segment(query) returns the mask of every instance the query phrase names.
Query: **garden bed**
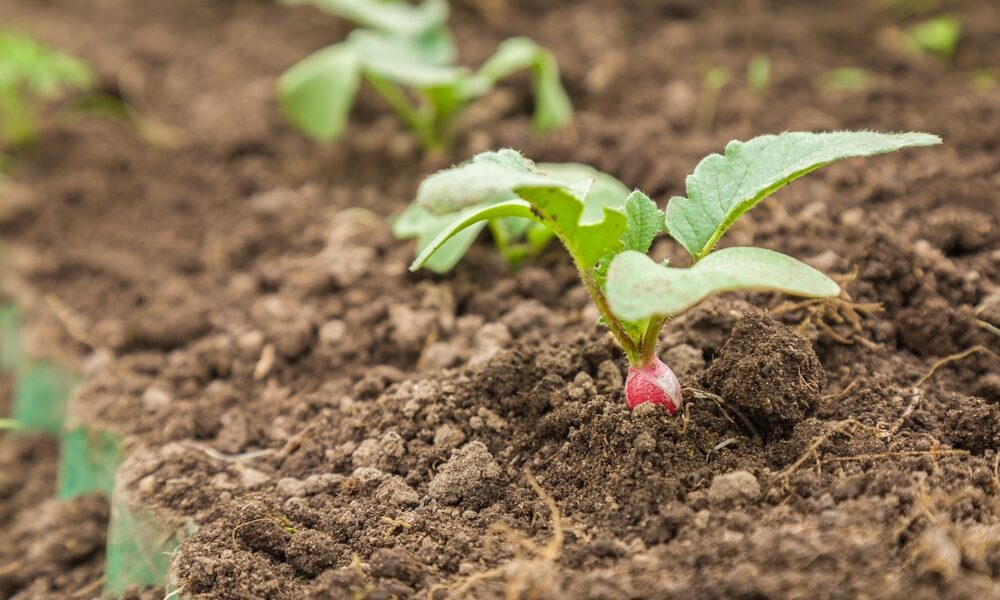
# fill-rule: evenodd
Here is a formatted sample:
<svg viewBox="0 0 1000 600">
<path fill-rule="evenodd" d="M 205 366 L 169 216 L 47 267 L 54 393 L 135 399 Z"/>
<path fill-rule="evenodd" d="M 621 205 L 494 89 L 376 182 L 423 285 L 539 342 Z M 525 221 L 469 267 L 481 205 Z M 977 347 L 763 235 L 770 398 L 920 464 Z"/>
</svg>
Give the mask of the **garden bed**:
<svg viewBox="0 0 1000 600">
<path fill-rule="evenodd" d="M 101 482 L 60 495 L 57 439 L 36 433 L 0 436 L 0 597 L 31 598 L 113 595 L 227 598 L 375 597 L 712 598 L 991 597 L 1000 583 L 1000 338 L 1000 177 L 1000 89 L 970 88 L 972 73 L 1000 63 L 1000 9 L 987 0 L 941 3 L 964 22 L 959 50 L 951 62 L 914 56 L 891 43 L 898 18 L 863 1 L 761 3 L 664 1 L 453 1 L 452 21 L 464 59 L 476 65 L 508 35 L 526 34 L 555 52 L 577 111 L 572 127 L 541 139 L 530 133 L 530 89 L 524 78 L 473 108 L 451 154 L 431 160 L 366 91 L 341 142 L 321 149 L 290 130 L 277 112 L 273 82 L 285 68 L 348 31 L 340 19 L 255 0 L 111 1 L 85 6 L 61 0 L 0 6 L 0 18 L 91 61 L 106 89 L 127 99 L 165 134 L 146 142 L 119 124 L 94 118 L 49 122 L 39 143 L 0 194 L 0 237 L 4 244 L 4 290 L 22 303 L 34 346 L 83 378 L 67 407 L 69 448 Z M 688 391 L 684 414 L 673 418 L 657 407 L 626 410 L 620 389 L 627 363 L 605 332 L 560 247 L 511 274 L 485 238 L 448 277 L 407 271 L 413 247 L 394 240 L 383 219 L 405 207 L 423 175 L 478 151 L 510 145 L 541 161 L 587 162 L 662 201 L 677 193 L 698 159 L 729 141 L 774 131 L 860 129 L 933 131 L 946 141 L 941 148 L 834 166 L 796 184 L 733 228 L 726 243 L 764 246 L 800 257 L 843 281 L 859 312 L 821 312 L 764 292 L 713 299 L 666 325 L 661 345 Z M 865 91 L 832 91 L 819 83 L 823 71 L 860 65 L 876 75 Z M 707 126 L 702 77 L 710 64 L 728 65 L 734 74 Z M 750 90 L 742 73 L 751 55 L 769 56 L 773 81 L 762 95 Z M 680 259 L 681 248 L 664 237 L 652 254 Z M 11 403 L 10 377 L 0 384 L 0 409 Z M 163 556 L 178 545 L 167 583 Z"/>
</svg>

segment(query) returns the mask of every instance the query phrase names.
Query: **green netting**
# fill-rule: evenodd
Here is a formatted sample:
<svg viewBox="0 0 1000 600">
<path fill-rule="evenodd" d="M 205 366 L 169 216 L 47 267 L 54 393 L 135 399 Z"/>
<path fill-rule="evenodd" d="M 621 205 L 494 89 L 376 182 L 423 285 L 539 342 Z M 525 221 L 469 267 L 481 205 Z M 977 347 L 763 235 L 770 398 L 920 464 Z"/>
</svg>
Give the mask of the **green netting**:
<svg viewBox="0 0 1000 600">
<path fill-rule="evenodd" d="M 11 417 L 22 423 L 25 429 L 48 432 L 57 434 L 61 431 L 65 416 L 66 404 L 78 380 L 77 375 L 69 370 L 51 363 L 40 361 L 34 362 L 16 377 Z"/>
<path fill-rule="evenodd" d="M 161 587 L 167 585 L 167 576 L 172 555 L 181 542 L 178 530 L 167 524 L 152 511 L 140 506 L 133 506 L 117 487 L 113 496 L 106 553 L 104 596 L 115 598 L 120 597 L 129 586 L 136 585 L 141 587 L 154 586 Z"/>
<path fill-rule="evenodd" d="M 0 305 L 0 370 L 9 373 L 14 373 L 18 371 L 21 365 L 22 357 L 20 315 L 17 305 L 10 301 Z"/>
<path fill-rule="evenodd" d="M 61 435 L 60 455 L 57 498 L 63 500 L 94 492 L 99 492 L 110 498 L 114 487 L 116 472 L 123 459 L 120 443 L 116 436 L 106 431 L 94 431 L 81 426 L 67 429 Z"/>
</svg>

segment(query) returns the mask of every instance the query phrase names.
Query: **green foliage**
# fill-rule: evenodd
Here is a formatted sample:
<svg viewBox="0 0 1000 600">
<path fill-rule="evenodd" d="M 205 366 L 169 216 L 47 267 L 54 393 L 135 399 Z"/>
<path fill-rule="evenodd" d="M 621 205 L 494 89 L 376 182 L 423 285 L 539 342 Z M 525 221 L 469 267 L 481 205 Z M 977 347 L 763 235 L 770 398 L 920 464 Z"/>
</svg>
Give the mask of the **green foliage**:
<svg viewBox="0 0 1000 600">
<path fill-rule="evenodd" d="M 458 167 L 441 171 L 425 180 L 420 186 L 415 201 L 393 222 L 393 231 L 398 238 L 417 238 L 418 262 L 436 272 L 447 272 L 459 261 L 480 231 L 488 224 L 499 251 L 513 268 L 535 256 L 548 245 L 554 235 L 551 229 L 537 222 L 532 213 L 523 214 L 524 202 L 511 204 L 518 196 L 515 187 L 530 185 L 572 185 L 591 182 L 584 198 L 581 219 L 586 224 L 602 219 L 604 206 L 622 207 L 629 190 L 616 179 L 585 165 L 544 163 L 537 166 L 513 150 L 504 150 L 479 154 Z"/>
<path fill-rule="evenodd" d="M 23 146 L 33 140 L 36 134 L 40 102 L 56 99 L 67 91 L 85 89 L 91 85 L 93 77 L 86 65 L 71 56 L 49 48 L 29 37 L 0 30 L 0 145 L 15 148 Z"/>
<path fill-rule="evenodd" d="M 661 265 L 639 252 L 624 252 L 615 257 L 608 272 L 607 291 L 608 299 L 614 313 L 623 319 L 635 321 L 659 315 L 677 315 L 714 293 L 747 289 L 779 291 L 793 296 L 816 297 L 837 296 L 840 291 L 839 286 L 828 277 L 815 269 L 789 256 L 763 248 L 737 247 L 716 251 L 689 268 L 678 268 Z"/>
<path fill-rule="evenodd" d="M 401 35 L 418 36 L 441 25 L 448 17 L 448 6 L 444 0 L 429 0 L 418 6 L 414 6 L 406 2 L 377 0 L 281 0 L 284 5 L 301 5 L 310 4 L 320 9 L 347 19 L 361 26 Z"/>
<path fill-rule="evenodd" d="M 907 39 L 911 47 L 917 51 L 943 59 L 950 59 L 954 54 L 958 44 L 961 30 L 961 23 L 959 19 L 953 16 L 945 15 L 928 20 L 912 27 L 907 32 Z"/>
<path fill-rule="evenodd" d="M 652 200 L 641 191 L 635 190 L 627 197 L 624 206 L 627 219 L 627 228 L 622 237 L 623 249 L 644 253 L 648 251 L 654 238 L 665 229 L 663 214 Z"/>
<path fill-rule="evenodd" d="M 489 221 L 500 219 L 532 220 L 559 239 L 570 254 L 592 299 L 633 365 L 647 364 L 653 358 L 657 336 L 665 318 L 679 314 L 713 293 L 738 290 L 773 290 L 796 296 L 821 298 L 839 295 L 841 289 L 832 279 L 798 260 L 770 250 L 755 248 L 730 248 L 711 253 L 716 242 L 740 216 L 775 191 L 799 177 L 839 159 L 874 155 L 904 148 L 941 143 L 939 137 L 923 133 L 885 134 L 870 132 L 788 133 L 728 143 L 725 155 L 706 156 L 687 179 L 688 197 L 674 197 L 662 213 L 653 201 L 639 191 L 627 193 L 619 183 L 595 194 L 595 178 L 561 177 L 544 172 L 512 149 L 480 154 L 462 165 L 437 173 L 421 183 L 414 206 L 439 219 L 437 233 L 425 232 L 412 271 L 424 266 L 459 239 L 462 252 L 447 254 L 449 261 L 458 260 L 472 239 L 460 237 Z M 665 230 L 692 254 L 692 266 L 683 269 L 656 263 L 646 255 L 655 236 Z M 452 215 L 450 222 L 442 226 L 444 215 Z"/>
<path fill-rule="evenodd" d="M 320 140 L 334 139 L 340 135 L 344 127 L 360 82 L 360 62 L 355 52 L 342 45 L 336 45 L 321 50 L 299 63 L 285 74 L 281 80 L 283 111 L 294 124 Z"/>
<path fill-rule="evenodd" d="M 16 420 L 10 419 L 0 419 L 0 430 L 17 430 L 22 428 L 22 424 Z"/>
<path fill-rule="evenodd" d="M 874 77 L 867 69 L 852 67 L 844 67 L 827 71 L 821 75 L 819 80 L 820 86 L 826 89 L 834 91 L 858 91 L 863 90 L 869 87 L 874 79 Z"/>
<path fill-rule="evenodd" d="M 429 151 L 439 150 L 450 143 L 460 112 L 473 101 L 487 94 L 505 77 L 526 69 L 531 74 L 536 105 L 533 122 L 536 131 L 545 132 L 558 128 L 568 121 L 572 112 L 571 102 L 560 81 L 558 67 L 552 54 L 529 39 L 518 37 L 509 39 L 476 71 L 457 65 L 454 43 L 446 26 L 447 4 L 442 0 L 427 0 L 416 7 L 401 0 L 293 0 L 292 4 L 312 4 L 351 20 L 365 28 L 354 30 L 344 42 L 322 49 L 291 68 L 279 80 L 279 96 L 284 114 L 300 130 L 321 141 L 332 141 L 342 133 L 359 87 L 364 80 L 376 90 Z"/>
<path fill-rule="evenodd" d="M 758 54 L 752 57 L 747 66 L 747 81 L 752 90 L 758 94 L 762 95 L 766 93 L 770 86 L 771 80 L 771 62 L 766 56 Z"/>
<path fill-rule="evenodd" d="M 985 92 L 997 88 L 1000 84 L 1000 69 L 981 69 L 976 71 L 970 76 L 969 85 L 971 89 L 977 92 Z"/>
<path fill-rule="evenodd" d="M 698 118 L 700 126 L 706 130 L 710 130 L 714 127 L 719 97 L 722 91 L 731 82 L 732 74 L 729 68 L 721 65 L 715 65 L 706 70 L 702 80 L 701 105 Z"/>
<path fill-rule="evenodd" d="M 793 180 L 840 159 L 877 155 L 909 147 L 940 144 L 940 137 L 921 133 L 885 134 L 861 131 L 820 133 L 796 132 L 761 136 L 746 142 L 732 141 L 726 146 L 725 155 L 712 154 L 701 161 L 686 181 L 688 197 L 673 197 L 666 211 L 667 230 L 697 260 L 707 255 L 718 240 L 738 218 L 765 198 Z"/>
<path fill-rule="evenodd" d="M 421 184 L 415 203 L 430 212 L 439 214 L 472 208 L 473 212 L 465 213 L 437 233 L 436 237 L 421 250 L 410 269 L 418 269 L 451 238 L 477 222 L 501 217 L 526 219 L 537 222 L 561 239 L 583 268 L 590 269 L 610 249 L 623 247 L 622 237 L 629 223 L 624 208 L 628 191 L 610 176 L 605 176 L 600 190 L 595 184 L 596 177 L 577 177 L 573 180 L 566 176 L 574 171 L 582 175 L 591 175 L 591 168 L 580 165 L 562 165 L 564 176 L 558 177 L 545 172 L 515 151 L 507 149 L 497 152 L 482 153 L 462 165 L 436 173 Z"/>
</svg>

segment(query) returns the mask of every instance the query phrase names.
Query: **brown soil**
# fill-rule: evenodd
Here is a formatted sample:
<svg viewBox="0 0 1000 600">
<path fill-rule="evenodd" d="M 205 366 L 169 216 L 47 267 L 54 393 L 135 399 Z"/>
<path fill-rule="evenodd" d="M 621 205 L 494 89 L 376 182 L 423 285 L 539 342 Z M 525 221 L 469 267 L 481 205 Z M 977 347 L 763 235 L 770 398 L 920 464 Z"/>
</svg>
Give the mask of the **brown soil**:
<svg viewBox="0 0 1000 600">
<path fill-rule="evenodd" d="M 579 112 L 572 129 L 542 139 L 529 134 L 530 89 L 519 78 L 472 110 L 452 155 L 430 162 L 367 91 L 342 143 L 321 149 L 288 130 L 274 107 L 273 80 L 285 67 L 348 31 L 338 19 L 257 0 L 110 1 L 95 3 L 56 1 L 0 4 L 0 19 L 82 55 L 100 72 L 104 89 L 123 96 L 168 134 L 149 143 L 119 124 L 95 118 L 53 119 L 1 195 L 0 230 L 8 260 L 3 289 L 29 306 L 32 350 L 78 366 L 88 377 L 73 405 L 74 419 L 119 432 L 137 449 L 126 484 L 151 507 L 200 528 L 177 553 L 172 575 L 186 596 L 213 598 L 448 598 L 1000 598 L 1000 340 L 988 328 L 1000 326 L 1000 89 L 974 91 L 967 83 L 976 70 L 1000 65 L 1000 8 L 988 0 L 940 3 L 963 20 L 962 42 L 951 63 L 916 57 L 893 45 L 895 28 L 912 23 L 863 0 L 816 2 L 454 1 L 452 23 L 468 63 L 479 63 L 504 37 L 523 33 L 554 49 Z M 510 145 L 539 160 L 590 162 L 664 202 L 702 156 L 732 140 L 787 129 L 933 130 L 946 146 L 831 167 L 793 185 L 734 228 L 725 243 L 774 247 L 843 277 L 852 302 L 817 305 L 758 294 L 712 299 L 670 323 L 662 335 L 664 355 L 687 387 L 685 412 L 675 419 L 650 406 L 629 413 L 621 398 L 624 358 L 607 337 L 564 255 L 556 246 L 520 272 L 509 274 L 485 238 L 448 278 L 405 271 L 413 249 L 392 239 L 382 219 L 403 207 L 423 174 L 478 150 Z M 3 435 L 0 449 L 0 596 L 22 598 L 96 597 L 100 580 L 108 505 L 97 497 L 51 502 L 57 447 L 43 438 Z M 866 91 L 835 93 L 816 83 L 819 72 L 860 65 L 878 75 Z M 707 127 L 700 78 L 709 64 L 729 65 L 735 75 Z M 768 54 L 775 69 L 771 88 L 761 97 L 746 86 L 744 67 L 754 53 Z M 680 259 L 680 247 L 664 238 L 653 253 Z M 936 366 L 943 357 L 979 347 L 961 358 Z"/>
</svg>

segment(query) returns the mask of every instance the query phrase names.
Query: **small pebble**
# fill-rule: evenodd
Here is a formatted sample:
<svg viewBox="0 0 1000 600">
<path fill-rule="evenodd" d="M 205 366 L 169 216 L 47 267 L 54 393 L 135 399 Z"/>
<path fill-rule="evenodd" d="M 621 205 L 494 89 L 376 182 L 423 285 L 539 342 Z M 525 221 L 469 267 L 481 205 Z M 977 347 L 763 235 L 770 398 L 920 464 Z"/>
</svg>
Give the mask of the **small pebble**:
<svg viewBox="0 0 1000 600">
<path fill-rule="evenodd" d="M 756 500 L 761 494 L 760 484 L 753 474 L 745 470 L 741 470 L 714 476 L 708 492 L 708 499 L 714 503 L 721 503 L 742 500 Z"/>
</svg>

